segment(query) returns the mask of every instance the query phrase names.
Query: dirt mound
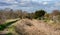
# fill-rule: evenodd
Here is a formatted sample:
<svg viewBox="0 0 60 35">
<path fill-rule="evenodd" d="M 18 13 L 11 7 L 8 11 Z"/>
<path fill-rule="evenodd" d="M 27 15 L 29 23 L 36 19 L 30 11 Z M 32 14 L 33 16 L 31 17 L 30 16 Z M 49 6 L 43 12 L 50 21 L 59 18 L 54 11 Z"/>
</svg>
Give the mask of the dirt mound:
<svg viewBox="0 0 60 35">
<path fill-rule="evenodd" d="M 33 20 L 35 19 L 31 20 L 27 19 L 23 19 L 19 21 L 18 20 L 15 30 L 16 28 L 16 32 L 17 32 L 21 35 L 60 35 L 60 31 L 55 31 L 53 27 L 50 26 L 44 22 L 39 20 Z"/>
</svg>

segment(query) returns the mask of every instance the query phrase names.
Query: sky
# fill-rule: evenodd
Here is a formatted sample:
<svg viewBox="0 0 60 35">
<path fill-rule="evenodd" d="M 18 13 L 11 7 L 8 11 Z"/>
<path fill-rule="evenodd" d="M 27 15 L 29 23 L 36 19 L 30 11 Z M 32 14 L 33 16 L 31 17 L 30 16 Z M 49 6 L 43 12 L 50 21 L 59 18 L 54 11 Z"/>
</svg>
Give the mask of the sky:
<svg viewBox="0 0 60 35">
<path fill-rule="evenodd" d="M 0 9 L 10 8 L 16 10 L 14 9 L 18 9 L 30 12 L 34 12 L 34 11 L 42 9 L 48 12 L 52 12 L 54 10 L 60 10 L 60 0 L 0 0 Z"/>
</svg>

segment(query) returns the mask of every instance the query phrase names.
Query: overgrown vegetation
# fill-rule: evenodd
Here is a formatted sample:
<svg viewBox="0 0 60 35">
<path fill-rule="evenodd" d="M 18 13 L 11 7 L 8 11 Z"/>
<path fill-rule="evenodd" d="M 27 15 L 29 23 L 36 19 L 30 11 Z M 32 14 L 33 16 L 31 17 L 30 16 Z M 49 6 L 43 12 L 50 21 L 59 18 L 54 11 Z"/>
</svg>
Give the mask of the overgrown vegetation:
<svg viewBox="0 0 60 35">
<path fill-rule="evenodd" d="M 0 30 L 3 30 L 13 23 L 14 23 L 19 20 L 16 20 L 14 21 L 3 24 L 0 25 Z"/>
<path fill-rule="evenodd" d="M 42 22 L 45 22 L 48 25 L 52 26 L 53 28 L 56 29 L 56 30 L 59 29 L 60 30 L 60 24 L 59 23 L 60 23 L 60 11 L 59 10 L 54 10 L 51 13 L 48 13 L 45 10 L 38 10 L 32 13 L 29 13 L 25 11 L 22 11 L 22 10 L 13 10 L 13 9 L 10 9 L 8 10 L 8 9 L 5 9 L 5 10 L 0 10 L 0 31 L 3 31 L 4 29 L 8 27 L 8 30 L 11 32 L 12 32 L 13 30 L 15 31 L 14 29 L 16 29 L 16 30 L 19 34 L 21 34 L 21 35 L 30 35 L 30 31 L 27 31 L 29 29 L 29 30 L 32 29 L 32 31 L 31 31 L 32 33 L 31 33 L 32 35 L 36 35 L 37 34 L 37 32 L 40 32 L 39 30 L 41 30 L 39 29 L 39 30 L 36 29 L 35 31 L 33 31 L 35 29 L 35 27 L 37 28 L 36 26 L 34 27 L 34 24 L 35 24 L 34 22 L 35 22 L 36 19 L 39 19 L 36 21 L 37 24 L 36 24 L 38 26 L 38 29 L 40 25 L 38 26 L 38 24 L 40 24 L 41 22 L 39 22 L 40 19 Z M 12 22 L 5 23 L 5 22 L 7 19 L 16 19 L 16 18 L 25 19 L 25 18 L 32 19 L 30 21 L 28 20 L 27 21 L 29 21 L 29 22 L 27 22 L 25 21 L 25 22 L 22 21 L 22 24 L 20 23 L 17 25 L 17 27 L 14 28 L 14 26 L 8 27 L 9 26 L 14 23 L 17 22 L 18 20 L 12 21 Z M 44 35 L 46 34 L 44 32 L 39 33 L 39 35 L 42 33 Z M 11 33 L 9 33 L 5 35 L 12 35 Z M 27 32 L 25 32 L 26 30 Z M 30 22 L 31 21 L 31 23 Z M 33 23 L 31 24 L 31 23 Z M 46 27 L 48 27 L 46 26 Z M 24 28 L 24 27 L 26 27 Z M 38 31 L 36 32 L 36 31 Z M 32 20 L 33 19 L 33 20 Z M 34 20 L 35 19 L 35 20 Z M 34 20 L 34 21 L 33 21 Z M 33 21 L 33 22 L 32 22 Z M 19 25 L 20 24 L 20 25 Z M 43 24 L 44 25 L 44 24 Z M 21 26 L 22 25 L 22 26 Z M 41 26 L 42 27 L 42 26 Z M 31 28 L 32 27 L 32 28 Z M 44 29 L 44 28 L 43 28 Z M 19 31 L 20 30 L 20 31 Z M 32 32 L 33 31 L 33 32 Z M 32 33 L 33 33 L 33 34 Z M 44 34 L 43 33 L 44 33 Z"/>
</svg>

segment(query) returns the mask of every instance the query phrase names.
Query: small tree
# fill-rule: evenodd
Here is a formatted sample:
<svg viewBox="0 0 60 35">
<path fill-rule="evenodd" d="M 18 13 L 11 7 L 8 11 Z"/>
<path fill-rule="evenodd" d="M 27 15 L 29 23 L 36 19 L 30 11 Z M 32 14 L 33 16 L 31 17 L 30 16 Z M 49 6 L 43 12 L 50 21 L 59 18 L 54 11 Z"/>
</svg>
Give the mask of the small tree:
<svg viewBox="0 0 60 35">
<path fill-rule="evenodd" d="M 6 19 L 5 14 L 4 16 L 3 12 L 0 12 L 0 24 L 4 24 Z"/>
<path fill-rule="evenodd" d="M 55 15 L 60 15 L 60 11 L 58 10 L 53 10 L 52 15 L 57 16 Z"/>
<path fill-rule="evenodd" d="M 44 17 L 44 16 L 46 12 L 43 10 L 39 10 L 35 12 L 35 19 L 38 18 Z"/>
</svg>

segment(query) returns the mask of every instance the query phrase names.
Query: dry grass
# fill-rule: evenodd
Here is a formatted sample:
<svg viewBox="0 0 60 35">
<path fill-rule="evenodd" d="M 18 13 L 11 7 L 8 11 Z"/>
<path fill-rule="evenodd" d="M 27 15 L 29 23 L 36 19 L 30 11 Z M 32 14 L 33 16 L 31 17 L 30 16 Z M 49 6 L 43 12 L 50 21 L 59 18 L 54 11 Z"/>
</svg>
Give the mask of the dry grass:
<svg viewBox="0 0 60 35">
<path fill-rule="evenodd" d="M 36 19 L 31 20 L 27 19 L 23 19 L 19 21 L 15 24 L 17 24 L 15 28 L 16 32 L 17 32 L 21 35 L 60 35 L 60 30 L 55 30 L 55 28 L 44 22 L 40 20 L 34 20 Z"/>
</svg>

